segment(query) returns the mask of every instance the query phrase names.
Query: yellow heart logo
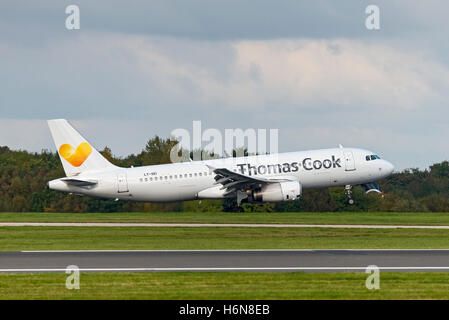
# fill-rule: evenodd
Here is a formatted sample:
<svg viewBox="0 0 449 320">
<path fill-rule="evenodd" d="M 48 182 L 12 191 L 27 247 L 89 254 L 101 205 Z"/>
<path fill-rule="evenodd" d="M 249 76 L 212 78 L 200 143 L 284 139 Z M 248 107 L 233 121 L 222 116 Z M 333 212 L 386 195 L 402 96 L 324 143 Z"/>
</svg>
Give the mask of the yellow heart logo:
<svg viewBox="0 0 449 320">
<path fill-rule="evenodd" d="M 69 144 L 63 144 L 59 149 L 59 154 L 74 167 L 78 167 L 82 165 L 92 152 L 92 147 L 86 142 L 82 142 L 76 149 L 72 146 Z"/>
</svg>

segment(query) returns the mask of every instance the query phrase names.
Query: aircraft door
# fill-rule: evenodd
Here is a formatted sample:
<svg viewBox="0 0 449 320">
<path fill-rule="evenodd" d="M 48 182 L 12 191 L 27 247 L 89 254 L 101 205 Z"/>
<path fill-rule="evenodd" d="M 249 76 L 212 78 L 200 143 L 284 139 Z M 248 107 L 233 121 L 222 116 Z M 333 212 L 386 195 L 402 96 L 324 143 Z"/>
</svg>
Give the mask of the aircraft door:
<svg viewBox="0 0 449 320">
<path fill-rule="evenodd" d="M 345 169 L 347 171 L 352 171 L 356 170 L 355 166 L 355 162 L 354 157 L 352 151 L 344 151 Z"/>
<path fill-rule="evenodd" d="M 122 193 L 127 192 L 129 191 L 128 186 L 126 173 L 120 173 L 117 175 L 118 189 L 118 193 Z"/>
</svg>

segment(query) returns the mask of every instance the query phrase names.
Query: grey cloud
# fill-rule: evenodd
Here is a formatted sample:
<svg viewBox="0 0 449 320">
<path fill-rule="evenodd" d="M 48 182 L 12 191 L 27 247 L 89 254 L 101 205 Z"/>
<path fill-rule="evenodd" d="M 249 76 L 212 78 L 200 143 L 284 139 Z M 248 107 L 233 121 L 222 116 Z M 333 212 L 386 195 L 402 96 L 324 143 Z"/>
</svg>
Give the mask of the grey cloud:
<svg viewBox="0 0 449 320">
<path fill-rule="evenodd" d="M 381 31 L 370 32 L 364 28 L 364 8 L 373 1 L 267 1 L 122 1 L 76 1 L 81 10 L 81 30 L 72 32 L 64 29 L 65 7 L 75 2 L 54 0 L 32 1 L 0 1 L 0 111 L 0 143 L 35 151 L 53 147 L 44 119 L 64 117 L 75 120 L 89 139 L 100 148 L 108 145 L 119 155 L 139 152 L 147 139 L 155 134 L 167 137 L 172 129 L 180 127 L 190 129 L 192 120 L 203 120 L 203 128 L 280 128 L 280 151 L 288 151 L 345 144 L 369 148 L 392 160 L 399 167 L 424 166 L 449 158 L 449 144 L 440 138 L 449 134 L 447 102 L 449 98 L 447 74 L 441 73 L 426 77 L 426 83 L 438 97 L 419 101 L 419 108 L 397 109 L 394 101 L 382 100 L 372 96 L 372 101 L 359 94 L 363 83 L 333 99 L 320 82 L 323 91 L 314 94 L 311 101 L 300 103 L 291 100 L 286 93 L 266 94 L 263 65 L 254 63 L 241 75 L 249 78 L 242 82 L 242 93 L 255 92 L 254 108 L 232 97 L 237 93 L 227 89 L 236 81 L 235 74 L 242 66 L 236 66 L 237 53 L 233 44 L 241 40 L 303 39 L 292 50 L 304 47 L 304 41 L 329 41 L 327 48 L 336 58 L 346 53 L 339 39 L 354 40 L 364 44 L 380 44 L 411 56 L 426 53 L 408 68 L 419 71 L 404 79 L 400 78 L 387 90 L 399 90 L 404 83 L 412 84 L 422 76 L 419 64 L 433 63 L 443 71 L 449 63 L 446 16 L 449 8 L 447 1 L 374 1 L 381 8 Z M 214 86 L 205 90 L 198 84 L 197 79 Z M 345 84 L 346 77 L 343 73 L 340 82 L 335 85 L 334 90 Z M 386 72 L 392 77 L 396 67 L 393 63 Z M 373 58 L 381 54 L 380 50 L 371 54 Z M 145 54 L 156 55 L 145 59 Z"/>
<path fill-rule="evenodd" d="M 329 38 L 334 37 L 378 37 L 407 35 L 424 32 L 439 32 L 446 21 L 445 13 L 449 7 L 447 1 L 438 0 L 428 1 L 397 1 L 379 0 L 375 3 L 381 8 L 382 28 L 380 32 L 369 32 L 365 29 L 364 22 L 366 16 L 365 9 L 372 1 L 355 1 L 351 0 L 329 1 L 324 0 L 310 1 L 284 0 L 277 1 L 263 0 L 255 2 L 247 0 L 209 1 L 204 0 L 130 1 L 115 0 L 109 1 L 97 1 L 79 0 L 75 3 L 80 6 L 82 17 L 82 28 L 92 31 L 121 32 L 209 40 L 263 39 L 309 37 Z M 73 3 L 69 1 L 49 0 L 34 2 L 22 0 L 4 1 L 0 4 L 0 19 L 14 25 L 28 25 L 30 32 L 39 27 L 56 30 L 63 26 L 65 19 L 64 7 Z"/>
</svg>

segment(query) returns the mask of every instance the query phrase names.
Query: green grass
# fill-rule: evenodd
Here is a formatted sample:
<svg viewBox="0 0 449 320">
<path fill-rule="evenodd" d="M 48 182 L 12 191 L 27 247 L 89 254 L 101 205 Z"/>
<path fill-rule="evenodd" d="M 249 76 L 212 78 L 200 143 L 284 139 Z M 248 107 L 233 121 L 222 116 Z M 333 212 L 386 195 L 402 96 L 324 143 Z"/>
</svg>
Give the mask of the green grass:
<svg viewBox="0 0 449 320">
<path fill-rule="evenodd" d="M 67 290 L 65 286 L 66 274 L 0 274 L 0 299 L 449 299 L 449 273 L 403 273 L 381 272 L 381 290 L 366 290 L 365 285 L 366 273 L 197 273 L 177 273 L 82 273 L 81 278 L 81 290 Z M 313 248 L 317 249 L 384 248 L 449 248 L 449 230 L 413 229 L 275 228 L 259 228 L 205 227 L 200 228 L 168 227 L 155 228 L 147 227 L 0 227 L 0 250 L 7 251 L 33 250 L 168 249 L 290 249 Z M 441 213 L 268 213 L 238 214 L 216 213 L 135 213 L 87 214 L 11 213 L 0 213 L 0 221 L 69 222 L 187 222 L 232 223 L 294 223 L 317 224 L 391 224 L 417 225 L 449 224 L 449 214 Z"/>
<path fill-rule="evenodd" d="M 0 250 L 6 251 L 27 250 L 47 250 L 154 249 L 259 249 L 342 248 L 449 248 L 449 230 L 403 229 L 342 229 L 320 228 L 258 228 L 204 227 L 200 228 L 168 227 L 156 228 L 138 227 L 0 227 Z M 58 213 L 0 213 L 0 222 L 18 222 L 22 221 L 33 222 L 135 222 L 238 223 L 281 223 L 322 224 L 393 224 L 416 225 L 449 224 L 449 213 L 295 213 L 169 213 L 116 213 L 104 214 L 98 213 L 80 214 Z"/>
<path fill-rule="evenodd" d="M 365 286 L 365 280 L 368 275 L 364 273 L 325 273 L 321 274 L 313 273 L 82 273 L 80 279 L 80 290 L 69 290 L 65 288 L 66 274 L 0 274 L 0 299 L 449 299 L 449 273 L 404 273 L 382 272 L 380 276 L 380 290 L 368 290 Z"/>
<path fill-rule="evenodd" d="M 449 225 L 449 213 L 405 213 L 383 212 L 330 212 L 320 213 L 316 212 L 280 213 L 234 213 L 212 212 L 205 213 L 201 212 L 157 212 L 153 213 L 83 213 L 79 214 L 71 213 L 0 213 L 0 222 L 132 222 L 175 223 L 250 223 L 301 224 L 377 224 L 400 225 Z"/>
<path fill-rule="evenodd" d="M 21 227 L 0 227 L 0 250 L 5 251 L 36 250 L 82 250 L 119 249 L 123 250 L 142 249 L 290 249 L 313 248 L 317 249 L 334 248 L 338 249 L 361 248 L 449 248 L 449 230 L 415 229 L 348 229 L 316 228 L 255 228 L 211 227 L 192 228 L 176 227 Z"/>
<path fill-rule="evenodd" d="M 366 290 L 365 285 L 366 273 L 202 273 L 177 273 L 81 273 L 81 290 L 69 290 L 65 288 L 66 274 L 59 273 L 45 274 L 0 274 L 0 299 L 449 299 L 449 273 L 407 273 L 381 272 L 381 290 Z M 155 228 L 147 227 L 0 227 L 0 250 L 7 251 L 33 250 L 168 249 L 290 249 L 313 248 L 317 249 L 398 248 L 449 248 L 449 230 L 413 229 L 275 228 L 259 228 L 205 227 L 200 228 L 168 227 Z M 449 213 L 338 213 L 146 213 L 78 214 L 34 213 L 0 213 L 0 222 L 112 222 L 245 223 L 358 224 L 449 225 Z"/>
</svg>

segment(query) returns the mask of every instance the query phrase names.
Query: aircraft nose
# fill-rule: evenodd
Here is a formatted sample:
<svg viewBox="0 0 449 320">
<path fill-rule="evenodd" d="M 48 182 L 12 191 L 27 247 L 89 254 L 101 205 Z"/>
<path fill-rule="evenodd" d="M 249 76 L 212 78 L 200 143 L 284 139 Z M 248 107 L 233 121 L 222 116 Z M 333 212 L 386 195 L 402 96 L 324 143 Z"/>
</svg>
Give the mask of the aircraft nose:
<svg viewBox="0 0 449 320">
<path fill-rule="evenodd" d="M 389 174 L 391 174 L 394 170 L 394 165 L 388 161 L 385 160 L 384 170 Z"/>
</svg>

